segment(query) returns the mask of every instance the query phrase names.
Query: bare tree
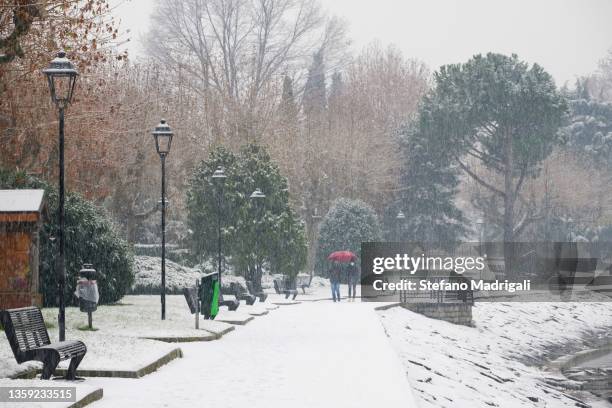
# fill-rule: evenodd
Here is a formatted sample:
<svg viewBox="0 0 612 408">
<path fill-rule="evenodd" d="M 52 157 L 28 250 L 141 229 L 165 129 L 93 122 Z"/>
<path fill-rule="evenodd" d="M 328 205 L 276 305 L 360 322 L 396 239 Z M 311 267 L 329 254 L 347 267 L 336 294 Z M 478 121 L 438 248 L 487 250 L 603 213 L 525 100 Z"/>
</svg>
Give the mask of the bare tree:
<svg viewBox="0 0 612 408">
<path fill-rule="evenodd" d="M 318 4 L 311 0 L 160 0 L 153 16 L 154 24 L 146 42 L 148 52 L 161 64 L 171 69 L 181 69 L 201 96 L 201 107 L 206 113 L 211 131 L 218 137 L 226 135 L 235 144 L 253 140 L 263 133 L 275 111 L 281 92 L 282 73 L 289 71 L 299 70 L 314 50 L 328 44 L 338 32 L 338 21 L 325 18 Z"/>
</svg>

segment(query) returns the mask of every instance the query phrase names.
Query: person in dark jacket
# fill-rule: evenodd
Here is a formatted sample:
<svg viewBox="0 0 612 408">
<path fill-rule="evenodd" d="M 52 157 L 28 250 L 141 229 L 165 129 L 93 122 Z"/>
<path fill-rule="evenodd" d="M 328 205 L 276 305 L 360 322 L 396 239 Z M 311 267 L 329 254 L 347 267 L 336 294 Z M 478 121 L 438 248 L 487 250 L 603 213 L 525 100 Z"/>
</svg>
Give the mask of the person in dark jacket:
<svg viewBox="0 0 612 408">
<path fill-rule="evenodd" d="M 340 263 L 334 262 L 329 270 L 329 274 L 331 286 L 333 301 L 336 302 L 336 301 L 340 302 L 340 288 L 339 290 L 340 284 L 341 270 Z"/>
<path fill-rule="evenodd" d="M 358 268 L 354 260 L 348 264 L 346 269 L 347 273 L 348 283 L 348 298 L 354 300 L 356 296 L 356 287 L 359 280 L 359 273 Z"/>
</svg>

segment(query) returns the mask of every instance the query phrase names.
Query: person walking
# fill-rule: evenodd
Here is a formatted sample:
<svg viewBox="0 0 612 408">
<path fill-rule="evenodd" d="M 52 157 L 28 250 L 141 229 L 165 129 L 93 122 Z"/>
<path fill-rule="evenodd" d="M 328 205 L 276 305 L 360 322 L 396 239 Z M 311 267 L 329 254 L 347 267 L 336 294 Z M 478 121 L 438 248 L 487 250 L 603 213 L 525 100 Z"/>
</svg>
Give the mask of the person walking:
<svg viewBox="0 0 612 408">
<path fill-rule="evenodd" d="M 358 268 L 354 260 L 347 265 L 347 267 L 348 293 L 349 300 L 355 300 L 357 283 L 359 279 L 359 273 Z"/>
<path fill-rule="evenodd" d="M 340 302 L 341 298 L 340 297 L 340 284 L 341 270 L 339 262 L 333 262 L 329 272 L 333 301 L 336 302 L 336 301 Z"/>
</svg>

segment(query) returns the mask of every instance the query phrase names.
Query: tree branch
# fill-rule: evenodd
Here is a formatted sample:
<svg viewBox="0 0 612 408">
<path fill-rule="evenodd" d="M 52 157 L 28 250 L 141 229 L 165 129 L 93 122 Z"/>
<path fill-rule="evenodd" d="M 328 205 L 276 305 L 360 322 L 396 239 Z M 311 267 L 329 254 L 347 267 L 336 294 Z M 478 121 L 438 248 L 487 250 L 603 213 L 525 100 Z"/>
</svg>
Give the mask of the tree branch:
<svg viewBox="0 0 612 408">
<path fill-rule="evenodd" d="M 462 163 L 460 159 L 456 156 L 454 158 L 458 163 L 461 168 L 471 177 L 480 184 L 491 191 L 503 197 L 505 197 L 505 193 L 486 182 L 473 172 L 471 170 L 468 166 Z"/>
</svg>

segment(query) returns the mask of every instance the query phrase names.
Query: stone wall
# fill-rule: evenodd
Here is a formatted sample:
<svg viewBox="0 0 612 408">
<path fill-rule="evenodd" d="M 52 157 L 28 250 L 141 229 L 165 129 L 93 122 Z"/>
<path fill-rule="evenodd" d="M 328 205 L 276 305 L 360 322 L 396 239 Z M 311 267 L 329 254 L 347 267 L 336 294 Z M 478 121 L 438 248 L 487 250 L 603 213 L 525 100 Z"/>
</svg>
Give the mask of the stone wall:
<svg viewBox="0 0 612 408">
<path fill-rule="evenodd" d="M 445 321 L 455 324 L 468 326 L 472 326 L 472 305 L 463 303 L 402 303 L 401 306 L 414 312 L 419 313 L 427 317 Z"/>
</svg>

